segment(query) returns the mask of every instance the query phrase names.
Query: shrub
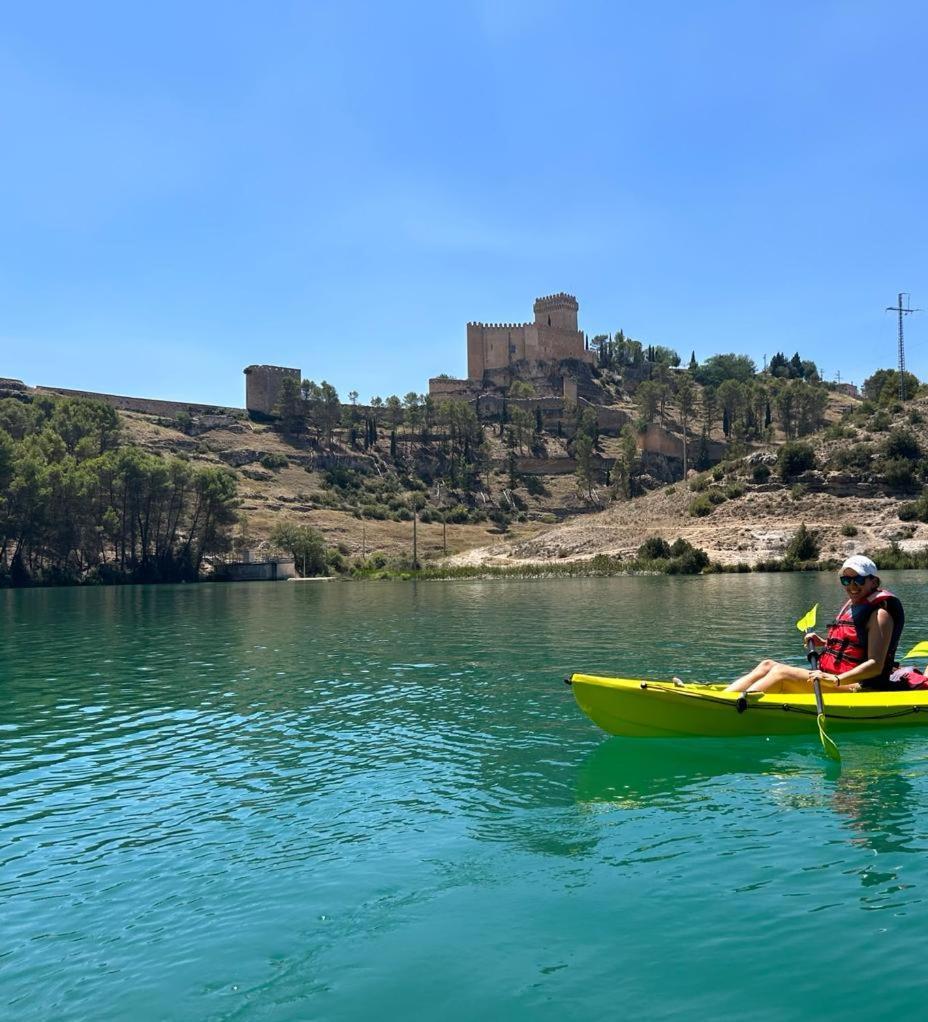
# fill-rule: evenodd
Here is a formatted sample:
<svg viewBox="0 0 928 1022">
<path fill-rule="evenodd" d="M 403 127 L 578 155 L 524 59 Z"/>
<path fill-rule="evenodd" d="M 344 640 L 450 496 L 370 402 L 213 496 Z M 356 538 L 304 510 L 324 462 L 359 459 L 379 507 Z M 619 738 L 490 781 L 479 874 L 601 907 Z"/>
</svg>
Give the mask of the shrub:
<svg viewBox="0 0 928 1022">
<path fill-rule="evenodd" d="M 745 493 L 745 487 L 739 483 L 730 483 L 725 486 L 724 490 L 725 496 L 729 499 L 737 499 Z"/>
<path fill-rule="evenodd" d="M 361 509 L 365 517 L 374 520 L 384 520 L 388 518 L 390 514 L 389 510 L 384 504 L 376 504 L 372 505 L 363 505 Z"/>
<path fill-rule="evenodd" d="M 840 530 L 842 535 L 848 537 L 854 537 L 858 535 L 858 530 L 856 526 L 849 524 L 844 524 Z"/>
<path fill-rule="evenodd" d="M 714 505 L 718 505 L 725 502 L 727 498 L 726 493 L 717 488 L 713 488 L 708 491 L 706 495 L 710 503 Z"/>
<path fill-rule="evenodd" d="M 709 558 L 706 552 L 701 549 L 690 547 L 690 549 L 684 552 L 680 557 L 673 560 L 667 565 L 667 573 L 672 574 L 700 574 L 709 564 Z"/>
<path fill-rule="evenodd" d="M 712 479 L 717 482 L 720 481 L 724 477 L 725 471 L 721 465 L 716 465 L 712 470 Z"/>
<path fill-rule="evenodd" d="M 808 488 L 804 485 L 800 483 L 792 485 L 791 492 L 791 498 L 796 502 L 800 501 L 806 497 L 808 493 Z"/>
<path fill-rule="evenodd" d="M 543 482 L 539 477 L 531 475 L 524 475 L 521 480 L 527 492 L 533 496 L 546 496 L 548 492 Z"/>
<path fill-rule="evenodd" d="M 915 521 L 928 522 L 928 490 L 926 490 L 917 501 L 912 502 L 900 505 L 897 512 L 899 519 L 903 521 Z"/>
<path fill-rule="evenodd" d="M 761 463 L 755 465 L 752 470 L 752 477 L 755 483 L 762 483 L 768 480 L 771 474 L 770 466 Z"/>
<path fill-rule="evenodd" d="M 791 565 L 800 562 L 816 560 L 820 553 L 820 545 L 815 534 L 807 529 L 803 522 L 788 544 L 784 554 L 784 560 Z"/>
<path fill-rule="evenodd" d="M 638 548 L 637 555 L 637 559 L 644 561 L 654 560 L 660 558 L 669 558 L 671 555 L 671 549 L 667 541 L 660 537 L 656 536 L 652 536 L 647 538 L 643 544 Z"/>
<path fill-rule="evenodd" d="M 445 513 L 445 519 L 448 524 L 463 524 L 469 522 L 469 510 L 463 505 L 459 504 L 449 509 Z"/>
<path fill-rule="evenodd" d="M 694 492 L 701 492 L 706 490 L 708 486 L 708 478 L 703 475 L 699 475 L 690 481 L 689 485 L 689 489 Z"/>
<path fill-rule="evenodd" d="M 905 458 L 898 457 L 885 460 L 879 466 L 882 475 L 889 486 L 898 489 L 912 489 L 916 484 L 912 462 Z"/>
<path fill-rule="evenodd" d="M 908 459 L 915 462 L 922 457 L 922 450 L 917 438 L 910 430 L 903 428 L 897 428 L 891 432 L 884 443 L 884 451 L 887 459 Z"/>
<path fill-rule="evenodd" d="M 676 493 L 676 487 L 673 485 L 669 485 L 665 490 L 665 495 L 672 495 Z"/>
<path fill-rule="evenodd" d="M 871 417 L 867 425 L 872 432 L 885 432 L 889 427 L 891 421 L 888 414 L 882 411 L 879 411 Z"/>
<path fill-rule="evenodd" d="M 690 502 L 688 513 L 694 517 L 704 517 L 710 515 L 713 509 L 713 505 L 705 494 L 701 494 Z"/>
<path fill-rule="evenodd" d="M 288 467 L 289 463 L 288 459 L 283 455 L 278 453 L 265 453 L 260 459 L 260 464 L 265 468 L 269 470 L 276 470 Z"/>
<path fill-rule="evenodd" d="M 788 480 L 804 472 L 815 468 L 816 464 L 815 454 L 811 446 L 807 443 L 797 441 L 784 444 L 780 449 L 777 456 L 777 466 L 782 480 Z"/>
<path fill-rule="evenodd" d="M 856 472 L 863 472 L 869 469 L 872 457 L 872 447 L 866 444 L 859 443 L 838 450 L 832 456 L 831 461 L 835 468 L 852 470 Z"/>
</svg>

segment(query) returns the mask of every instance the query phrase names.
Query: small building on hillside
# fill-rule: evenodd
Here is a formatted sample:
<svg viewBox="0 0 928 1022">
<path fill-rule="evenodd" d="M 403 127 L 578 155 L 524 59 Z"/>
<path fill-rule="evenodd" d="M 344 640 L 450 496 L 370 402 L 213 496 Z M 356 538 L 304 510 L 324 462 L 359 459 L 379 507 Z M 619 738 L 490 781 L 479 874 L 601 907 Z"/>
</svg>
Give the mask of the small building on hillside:
<svg viewBox="0 0 928 1022">
<path fill-rule="evenodd" d="M 291 378 L 300 386 L 302 378 L 300 369 L 267 365 L 250 365 L 243 370 L 246 380 L 246 409 L 251 416 L 268 417 L 274 415 L 280 399 L 281 384 L 285 378 Z"/>
</svg>

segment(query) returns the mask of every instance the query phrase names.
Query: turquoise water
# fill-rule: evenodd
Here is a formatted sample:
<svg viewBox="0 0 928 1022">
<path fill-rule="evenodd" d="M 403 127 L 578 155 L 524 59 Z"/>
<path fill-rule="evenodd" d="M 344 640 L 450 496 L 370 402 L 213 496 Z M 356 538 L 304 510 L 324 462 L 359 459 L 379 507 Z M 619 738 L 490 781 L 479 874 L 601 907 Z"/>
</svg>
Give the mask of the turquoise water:
<svg viewBox="0 0 928 1022">
<path fill-rule="evenodd" d="M 771 1019 L 923 1014 L 928 858 L 928 744 L 919 732 L 842 739 L 841 772 L 827 765 L 815 740 L 610 740 L 581 715 L 560 678 L 572 670 L 714 679 L 732 676 L 764 654 L 799 655 L 794 620 L 816 601 L 832 609 L 842 596 L 830 576 L 769 575 L 506 582 L 209 585 L 0 593 L 0 1017 L 16 1020 L 260 1020 L 406 1018 L 598 1019 L 606 1017 Z M 901 573 L 886 579 L 908 603 L 907 641 L 928 638 L 928 614 L 919 604 L 928 574 Z"/>
</svg>

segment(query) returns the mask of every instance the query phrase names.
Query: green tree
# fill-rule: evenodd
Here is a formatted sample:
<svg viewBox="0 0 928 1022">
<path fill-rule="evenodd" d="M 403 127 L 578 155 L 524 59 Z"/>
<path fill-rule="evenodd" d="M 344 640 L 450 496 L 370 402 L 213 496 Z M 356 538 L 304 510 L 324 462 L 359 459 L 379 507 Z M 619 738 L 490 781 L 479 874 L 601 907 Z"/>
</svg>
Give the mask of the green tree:
<svg viewBox="0 0 928 1022">
<path fill-rule="evenodd" d="M 697 382 L 704 386 L 719 387 L 723 381 L 730 379 L 742 382 L 746 382 L 753 378 L 756 372 L 755 362 L 747 356 L 733 353 L 713 355 L 698 367 L 694 375 Z"/>
<path fill-rule="evenodd" d="M 717 390 L 717 398 L 723 412 L 723 429 L 726 436 L 731 436 L 737 420 L 742 416 L 746 407 L 746 390 L 744 385 L 735 378 L 727 378 L 720 383 Z M 728 429 L 724 429 L 725 424 Z"/>
<path fill-rule="evenodd" d="M 323 379 L 319 388 L 319 414 L 321 429 L 327 445 L 331 443 L 333 432 L 341 417 L 341 404 L 337 391 L 333 385 Z"/>
<path fill-rule="evenodd" d="M 622 428 L 619 438 L 619 451 L 614 463 L 613 476 L 613 488 L 615 496 L 629 499 L 637 493 L 637 477 L 640 470 L 640 458 L 635 431 L 627 425 Z"/>
<path fill-rule="evenodd" d="M 876 402 L 882 405 L 889 405 L 899 399 L 900 381 L 898 371 L 893 369 L 880 369 L 865 380 L 862 386 L 862 393 L 865 399 Z M 917 395 L 921 383 L 914 374 L 906 372 L 903 379 L 906 400 L 910 400 Z"/>
<path fill-rule="evenodd" d="M 689 422 L 695 411 L 697 391 L 692 379 L 687 375 L 683 375 L 678 382 L 676 394 L 676 403 L 680 413 L 683 441 L 683 478 L 686 478 L 688 467 L 688 430 Z"/>
<path fill-rule="evenodd" d="M 639 386 L 635 394 L 635 400 L 642 418 L 646 422 L 650 423 L 654 421 L 660 404 L 661 395 L 659 386 L 651 380 L 645 380 Z"/>
<path fill-rule="evenodd" d="M 293 558 L 298 572 L 302 577 L 324 576 L 328 574 L 327 559 L 327 550 L 321 533 L 309 526 L 295 524 L 288 522 L 276 524 L 271 533 L 270 541 L 273 545 L 289 553 Z"/>
<path fill-rule="evenodd" d="M 281 380 L 278 399 L 275 411 L 279 419 L 281 430 L 290 435 L 299 435 L 306 431 L 306 408 L 301 391 L 301 387 L 296 380 L 289 376 L 284 376 Z"/>
<path fill-rule="evenodd" d="M 595 463 L 592 440 L 588 435 L 581 433 L 575 438 L 574 447 L 574 455 L 576 463 L 576 475 L 580 492 L 590 501 L 593 497 L 592 490 L 595 479 Z"/>
</svg>

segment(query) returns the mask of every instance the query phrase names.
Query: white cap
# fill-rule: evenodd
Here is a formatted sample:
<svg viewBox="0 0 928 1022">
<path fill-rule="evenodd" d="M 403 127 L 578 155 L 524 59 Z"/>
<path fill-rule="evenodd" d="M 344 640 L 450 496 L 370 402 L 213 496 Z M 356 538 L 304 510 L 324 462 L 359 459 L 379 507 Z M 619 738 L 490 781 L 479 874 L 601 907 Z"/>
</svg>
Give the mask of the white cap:
<svg viewBox="0 0 928 1022">
<path fill-rule="evenodd" d="M 859 576 L 878 576 L 878 570 L 876 564 L 870 559 L 863 555 L 853 555 L 845 560 L 840 570 L 843 572 L 848 569 L 854 570 Z"/>
</svg>

